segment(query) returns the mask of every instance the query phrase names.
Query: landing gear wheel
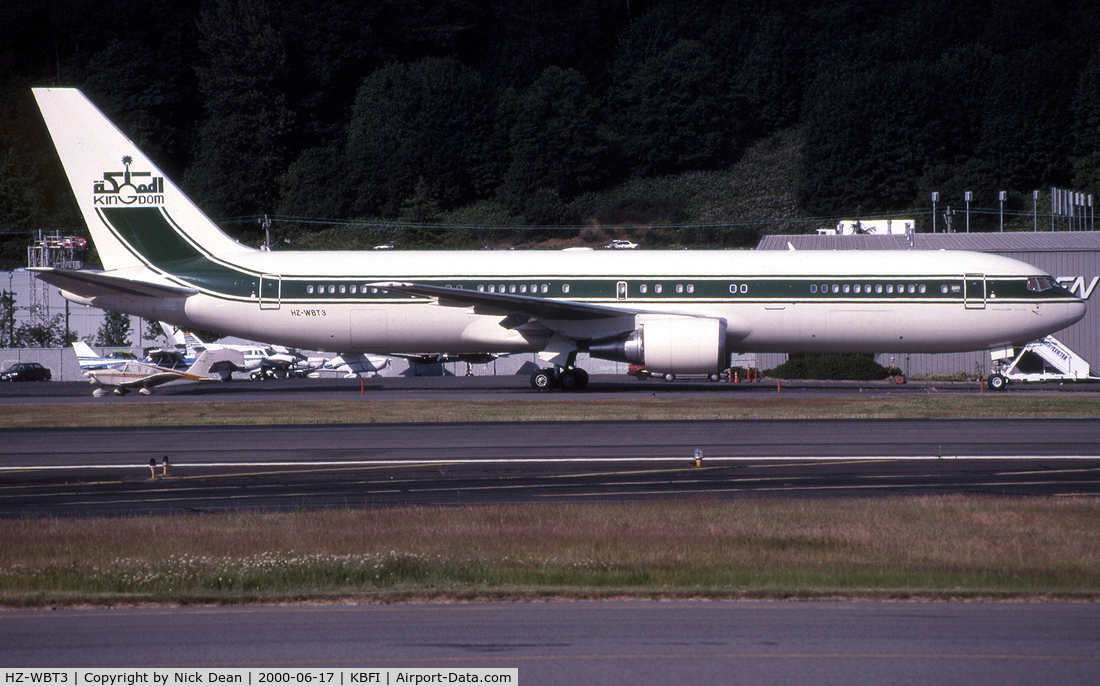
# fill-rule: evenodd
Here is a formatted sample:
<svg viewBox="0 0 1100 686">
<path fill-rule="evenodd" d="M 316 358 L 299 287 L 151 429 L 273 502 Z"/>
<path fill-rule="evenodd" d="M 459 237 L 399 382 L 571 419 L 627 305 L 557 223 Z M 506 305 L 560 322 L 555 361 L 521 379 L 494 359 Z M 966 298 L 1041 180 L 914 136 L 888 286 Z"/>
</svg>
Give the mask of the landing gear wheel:
<svg viewBox="0 0 1100 686">
<path fill-rule="evenodd" d="M 991 390 L 1002 391 L 1007 387 L 1007 380 L 1002 374 L 994 374 L 990 375 L 987 381 L 988 388 Z"/>
<path fill-rule="evenodd" d="M 578 368 L 571 368 L 563 371 L 559 378 L 559 382 L 562 388 L 567 391 L 580 391 L 587 387 L 589 378 L 588 374 L 585 370 Z"/>
<path fill-rule="evenodd" d="M 549 369 L 541 369 L 536 371 L 532 374 L 530 382 L 533 389 L 541 391 L 546 391 L 551 389 L 554 385 L 553 372 Z"/>
<path fill-rule="evenodd" d="M 583 369 L 578 368 L 574 369 L 577 374 L 579 383 L 576 390 L 582 390 L 587 388 L 589 381 L 589 376 L 588 372 Z"/>
</svg>

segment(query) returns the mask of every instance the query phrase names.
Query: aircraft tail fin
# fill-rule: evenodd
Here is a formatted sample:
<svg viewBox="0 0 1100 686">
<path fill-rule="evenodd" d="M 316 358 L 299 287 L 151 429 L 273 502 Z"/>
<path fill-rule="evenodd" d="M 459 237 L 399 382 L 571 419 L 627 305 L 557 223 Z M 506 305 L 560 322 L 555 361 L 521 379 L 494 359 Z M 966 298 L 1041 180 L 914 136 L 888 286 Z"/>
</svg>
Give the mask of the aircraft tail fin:
<svg viewBox="0 0 1100 686">
<path fill-rule="evenodd" d="M 104 267 L 108 271 L 130 267 L 151 267 L 200 254 L 230 254 L 249 250 L 226 235 L 119 130 L 78 90 L 68 88 L 34 88 L 33 92 Z"/>
<path fill-rule="evenodd" d="M 237 350 L 223 348 L 223 349 L 203 351 L 185 374 L 201 377 L 208 377 L 216 373 L 224 379 L 234 371 L 242 371 L 245 365 L 243 353 Z"/>
<path fill-rule="evenodd" d="M 159 324 L 163 333 L 178 347 L 186 345 L 183 336 L 183 332 L 181 328 L 160 320 Z"/>
<path fill-rule="evenodd" d="M 78 360 L 94 358 L 99 358 L 100 356 L 95 353 L 85 342 L 78 340 L 72 343 L 72 344 Z"/>
</svg>

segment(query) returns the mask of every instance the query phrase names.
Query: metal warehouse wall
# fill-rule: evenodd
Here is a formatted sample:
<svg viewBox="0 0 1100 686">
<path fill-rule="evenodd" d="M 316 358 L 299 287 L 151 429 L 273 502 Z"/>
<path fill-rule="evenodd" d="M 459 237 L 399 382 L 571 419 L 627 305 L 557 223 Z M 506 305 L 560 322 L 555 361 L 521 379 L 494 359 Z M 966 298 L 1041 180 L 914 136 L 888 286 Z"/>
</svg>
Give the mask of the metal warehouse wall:
<svg viewBox="0 0 1100 686">
<path fill-rule="evenodd" d="M 1088 302 L 1088 310 L 1084 320 L 1054 335 L 1100 370 L 1100 297 L 1096 296 L 1100 279 L 1100 232 L 1038 232 L 1034 233 L 958 234 L 913 234 L 909 236 L 818 236 L 814 235 L 770 236 L 763 238 L 757 248 L 761 250 L 789 250 L 792 245 L 797 250 L 967 250 L 1003 255 L 1031 264 L 1052 275 Z M 912 376 L 939 374 L 949 375 L 961 372 L 984 374 L 990 372 L 991 364 L 988 350 L 969 353 L 945 354 L 881 355 L 878 362 L 888 365 L 892 356 L 897 365 Z M 786 355 L 759 355 L 761 369 L 771 368 L 785 361 Z"/>
</svg>

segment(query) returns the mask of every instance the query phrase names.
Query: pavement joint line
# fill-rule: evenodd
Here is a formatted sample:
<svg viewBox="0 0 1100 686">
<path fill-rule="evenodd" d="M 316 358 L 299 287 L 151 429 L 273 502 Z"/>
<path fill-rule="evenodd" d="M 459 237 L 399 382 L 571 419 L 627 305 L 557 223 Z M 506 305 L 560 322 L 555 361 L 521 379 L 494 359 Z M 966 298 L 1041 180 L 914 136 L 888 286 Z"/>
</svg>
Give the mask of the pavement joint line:
<svg viewBox="0 0 1100 686">
<path fill-rule="evenodd" d="M 675 462 L 690 462 L 693 456 L 686 454 L 673 456 L 628 457 L 520 458 L 472 458 L 398 459 L 327 461 L 266 461 L 200 462 L 172 461 L 173 468 L 188 467 L 300 467 L 406 465 L 485 464 L 494 463 L 572 463 Z M 710 466 L 717 462 L 733 463 L 746 462 L 806 462 L 853 461 L 860 462 L 883 461 L 930 461 L 953 460 L 995 461 L 1040 460 L 1100 460 L 1100 455 L 1027 455 L 869 456 L 704 456 L 704 466 Z M 148 466 L 139 462 L 118 463 L 29 466 L 12 465 L 0 466 L 0 472 L 88 469 L 125 469 Z"/>
</svg>

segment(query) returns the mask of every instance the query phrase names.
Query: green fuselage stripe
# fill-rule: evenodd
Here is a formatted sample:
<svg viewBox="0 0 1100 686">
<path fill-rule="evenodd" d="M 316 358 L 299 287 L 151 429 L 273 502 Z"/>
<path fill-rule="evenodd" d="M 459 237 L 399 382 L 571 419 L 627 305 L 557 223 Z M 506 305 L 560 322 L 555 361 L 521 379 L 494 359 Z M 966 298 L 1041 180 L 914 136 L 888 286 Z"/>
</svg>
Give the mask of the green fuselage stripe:
<svg viewBox="0 0 1100 686">
<path fill-rule="evenodd" d="M 1073 294 L 1061 287 L 1039 292 L 1027 289 L 1027 276 L 969 279 L 959 276 L 900 277 L 884 274 L 876 276 L 800 276 L 796 277 L 678 276 L 657 275 L 636 277 L 583 275 L 573 278 L 505 277 L 417 278 L 417 283 L 468 290 L 613 304 L 787 302 L 876 305 L 904 302 L 949 303 L 967 301 L 1026 301 L 1041 302 L 1077 300 Z M 99 210 L 105 223 L 138 257 L 155 270 L 221 299 L 258 300 L 261 273 L 216 261 L 187 238 L 159 207 L 106 207 Z M 277 297 L 272 277 L 264 278 L 264 299 L 278 297 L 282 302 L 318 305 L 362 302 L 405 301 L 413 298 L 369 287 L 371 281 L 401 280 L 408 276 L 319 276 L 283 275 Z M 626 283 L 625 297 L 620 297 L 619 283 Z"/>
</svg>

